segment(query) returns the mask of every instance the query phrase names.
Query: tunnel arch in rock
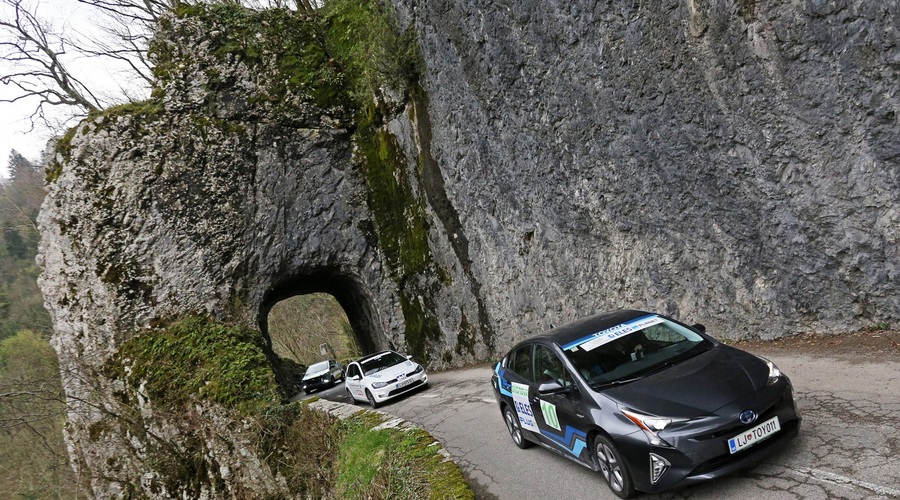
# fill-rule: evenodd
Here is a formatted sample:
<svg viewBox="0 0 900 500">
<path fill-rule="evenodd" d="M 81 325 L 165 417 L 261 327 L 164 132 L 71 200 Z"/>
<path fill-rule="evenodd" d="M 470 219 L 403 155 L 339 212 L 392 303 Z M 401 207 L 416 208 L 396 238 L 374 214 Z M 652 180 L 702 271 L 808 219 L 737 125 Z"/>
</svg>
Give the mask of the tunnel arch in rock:
<svg viewBox="0 0 900 500">
<path fill-rule="evenodd" d="M 310 271 L 292 276 L 281 281 L 266 295 L 260 305 L 259 318 L 259 329 L 265 337 L 269 339 L 268 317 L 271 310 L 277 303 L 294 296 L 316 293 L 324 293 L 333 296 L 343 309 L 352 328 L 355 341 L 364 355 L 373 352 L 386 344 L 387 336 L 383 330 L 382 323 L 379 319 L 378 310 L 373 301 L 371 294 L 360 277 L 333 269 L 326 268 Z"/>
</svg>

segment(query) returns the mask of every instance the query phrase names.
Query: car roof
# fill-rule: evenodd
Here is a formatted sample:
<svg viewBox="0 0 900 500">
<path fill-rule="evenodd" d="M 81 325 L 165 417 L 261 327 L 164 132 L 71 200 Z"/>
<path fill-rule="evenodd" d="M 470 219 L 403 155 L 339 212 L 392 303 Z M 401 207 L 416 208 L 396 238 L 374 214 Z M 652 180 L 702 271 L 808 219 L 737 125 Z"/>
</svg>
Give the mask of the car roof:
<svg viewBox="0 0 900 500">
<path fill-rule="evenodd" d="M 653 314 L 645 311 L 628 309 L 621 309 L 601 313 L 574 321 L 541 333 L 524 340 L 515 346 L 538 340 L 549 340 L 562 346 L 584 337 L 621 324 L 636 318 Z"/>
<path fill-rule="evenodd" d="M 396 353 L 396 351 L 390 350 L 385 350 L 379 352 L 367 355 L 356 360 L 356 362 L 361 363 L 370 359 L 371 359 L 384 355 L 384 354 L 393 352 Z"/>
</svg>

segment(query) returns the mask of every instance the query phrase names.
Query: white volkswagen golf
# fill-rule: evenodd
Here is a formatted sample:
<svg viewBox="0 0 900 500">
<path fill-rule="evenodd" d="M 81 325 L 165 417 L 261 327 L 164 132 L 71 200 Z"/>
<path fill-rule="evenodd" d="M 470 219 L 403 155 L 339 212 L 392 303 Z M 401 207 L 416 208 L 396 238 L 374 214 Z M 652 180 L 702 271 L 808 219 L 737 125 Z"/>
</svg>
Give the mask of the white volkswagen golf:
<svg viewBox="0 0 900 500">
<path fill-rule="evenodd" d="M 345 387 L 351 402 L 362 401 L 368 401 L 371 406 L 375 408 L 385 401 L 419 387 L 427 386 L 427 374 L 422 366 L 412 361 L 410 357 L 402 355 L 394 351 L 387 350 L 361 358 L 349 364 L 345 375 Z"/>
</svg>

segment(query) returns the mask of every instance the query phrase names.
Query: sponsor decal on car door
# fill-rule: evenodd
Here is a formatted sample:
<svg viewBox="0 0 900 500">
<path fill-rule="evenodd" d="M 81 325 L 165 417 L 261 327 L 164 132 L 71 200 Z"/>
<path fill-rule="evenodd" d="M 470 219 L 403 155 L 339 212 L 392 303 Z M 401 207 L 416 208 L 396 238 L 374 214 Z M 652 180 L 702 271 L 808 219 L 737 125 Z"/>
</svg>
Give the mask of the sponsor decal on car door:
<svg viewBox="0 0 900 500">
<path fill-rule="evenodd" d="M 350 380 L 348 376 L 348 380 L 344 383 L 349 386 L 354 395 L 355 396 L 361 398 L 366 397 L 361 389 L 362 380 Z M 348 370 L 348 374 L 354 376 L 360 376 L 361 371 L 358 365 L 352 365 Z"/>
<path fill-rule="evenodd" d="M 531 405 L 529 402 L 529 385 L 512 382 L 511 385 L 515 409 L 520 422 L 521 427 L 533 432 L 539 433 L 540 431 L 535 421 L 534 415 L 531 409 Z"/>
</svg>

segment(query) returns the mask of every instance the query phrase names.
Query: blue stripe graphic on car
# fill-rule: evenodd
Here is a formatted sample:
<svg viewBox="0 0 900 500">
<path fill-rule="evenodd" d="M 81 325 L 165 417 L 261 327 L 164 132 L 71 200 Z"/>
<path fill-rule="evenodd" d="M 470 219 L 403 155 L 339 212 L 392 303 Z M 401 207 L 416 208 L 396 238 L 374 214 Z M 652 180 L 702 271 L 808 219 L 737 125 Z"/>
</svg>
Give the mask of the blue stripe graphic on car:
<svg viewBox="0 0 900 500">
<path fill-rule="evenodd" d="M 580 456 L 582 452 L 586 447 L 586 433 L 567 425 L 566 428 L 566 432 L 564 437 L 556 435 L 541 428 L 541 434 L 552 439 L 558 443 L 568 452 L 572 454 L 576 457 Z"/>
<path fill-rule="evenodd" d="M 511 383 L 503 377 L 505 370 L 501 368 L 501 364 L 502 363 L 498 362 L 495 368 L 495 372 L 498 377 L 498 386 L 500 393 L 507 396 L 512 397 L 511 388 Z"/>
</svg>

